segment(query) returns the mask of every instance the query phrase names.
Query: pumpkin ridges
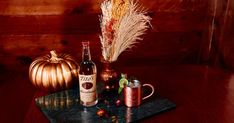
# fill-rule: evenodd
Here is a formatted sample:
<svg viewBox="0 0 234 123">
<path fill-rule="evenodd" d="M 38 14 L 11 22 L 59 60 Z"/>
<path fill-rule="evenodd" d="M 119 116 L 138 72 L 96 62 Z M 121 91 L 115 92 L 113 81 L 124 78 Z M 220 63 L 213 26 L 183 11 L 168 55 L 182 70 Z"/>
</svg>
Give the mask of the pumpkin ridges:
<svg viewBox="0 0 234 123">
<path fill-rule="evenodd" d="M 34 68 L 37 63 L 38 63 L 36 59 L 35 61 L 32 62 L 29 68 L 29 73 L 31 73 L 33 69 L 33 66 Z"/>
<path fill-rule="evenodd" d="M 37 64 L 33 64 L 29 67 L 31 68 L 29 72 L 30 80 L 36 85 L 37 85 L 36 82 L 36 77 L 39 66 L 44 62 L 42 61 L 36 61 L 35 63 Z"/>
<path fill-rule="evenodd" d="M 65 58 L 66 54 L 62 53 L 57 55 L 59 56 L 58 57 L 66 59 L 66 56 Z"/>
<path fill-rule="evenodd" d="M 48 80 L 50 88 L 49 86 L 49 88 L 53 90 L 51 91 L 55 91 L 57 84 L 56 82 L 55 84 L 52 78 L 53 73 L 52 70 L 52 65 L 54 64 L 50 63 L 47 67 L 47 69 L 46 69 L 48 73 Z"/>
<path fill-rule="evenodd" d="M 36 59 L 36 60 L 32 62 L 29 68 L 29 73 L 31 73 L 33 69 L 36 65 L 37 64 L 39 64 L 37 63 L 41 61 L 39 60 Z"/>
<path fill-rule="evenodd" d="M 31 63 L 30 67 L 29 67 L 29 78 L 30 80 L 33 84 L 36 84 L 34 83 L 34 76 L 33 76 L 36 71 L 35 71 L 35 67 L 37 67 L 35 64 L 37 62 L 35 61 Z M 34 69 L 33 69 L 34 68 Z M 35 71 L 35 72 L 34 71 Z"/>
<path fill-rule="evenodd" d="M 64 82 L 65 80 L 63 76 L 63 72 L 62 69 L 61 64 L 56 64 L 56 68 L 58 80 L 58 82 L 61 88 L 62 87 L 64 86 Z"/>
<path fill-rule="evenodd" d="M 48 55 L 44 55 L 46 56 L 36 58 L 31 64 L 29 68 L 29 73 L 30 81 L 31 79 L 32 83 L 35 83 L 37 87 L 36 77 L 37 71 L 37 70 L 39 67 L 40 64 L 41 66 L 42 62 L 46 61 L 44 60 L 49 58 L 49 56 Z M 35 67 L 37 67 L 36 69 L 35 71 Z M 35 74 L 36 75 L 33 74 L 34 72 Z"/>
<path fill-rule="evenodd" d="M 78 68 L 78 64 L 77 63 L 71 55 L 67 54 L 60 54 L 60 56 L 58 56 L 64 58 L 64 60 L 69 66 L 71 70 L 73 78 L 74 77 L 78 77 L 78 71 L 77 73 Z"/>
<path fill-rule="evenodd" d="M 71 55 L 67 54 L 62 54 L 61 57 L 63 57 L 65 59 L 74 60 L 74 59 Z"/>
<path fill-rule="evenodd" d="M 54 67 L 56 67 L 54 62 L 53 64 L 52 62 L 51 66 L 50 70 L 51 68 L 50 73 L 50 78 L 49 76 L 50 80 L 50 81 L 52 84 L 53 89 L 55 90 L 57 85 L 57 75 L 56 68 Z"/>
<path fill-rule="evenodd" d="M 78 64 L 73 60 L 66 60 L 66 62 L 69 66 L 71 70 L 72 74 L 73 77 L 77 77 L 78 79 L 78 66 L 77 68 Z"/>
<path fill-rule="evenodd" d="M 65 62 L 69 69 L 69 73 L 70 77 L 69 76 L 70 80 L 71 82 L 73 77 L 74 79 L 74 77 L 72 72 L 73 68 L 71 68 L 67 62 L 67 59 L 66 62 Z M 72 84 L 68 82 L 67 84 L 67 88 L 69 88 L 71 85 Z"/>
<path fill-rule="evenodd" d="M 50 63 L 49 62 L 45 62 L 45 64 L 42 70 L 41 75 L 42 73 L 41 78 L 41 83 L 43 84 L 40 84 L 42 87 L 51 88 L 51 86 L 49 80 L 49 74 L 48 67 L 50 67 Z"/>
<path fill-rule="evenodd" d="M 40 87 L 42 82 L 42 78 L 41 74 L 45 65 L 45 62 L 42 61 L 42 64 L 39 65 L 37 71 L 35 75 L 35 83 L 37 87 Z"/>
<path fill-rule="evenodd" d="M 74 57 L 70 56 L 72 55 L 67 54 L 63 54 L 60 56 L 67 60 L 75 61 Z M 76 62 L 76 64 L 77 64 L 77 63 Z"/>
<path fill-rule="evenodd" d="M 64 78 L 65 82 L 65 87 L 68 88 L 69 86 L 69 81 L 71 81 L 72 76 L 70 67 L 69 66 L 65 61 L 61 61 L 61 65 L 63 72 L 63 74 L 62 74 Z"/>
</svg>

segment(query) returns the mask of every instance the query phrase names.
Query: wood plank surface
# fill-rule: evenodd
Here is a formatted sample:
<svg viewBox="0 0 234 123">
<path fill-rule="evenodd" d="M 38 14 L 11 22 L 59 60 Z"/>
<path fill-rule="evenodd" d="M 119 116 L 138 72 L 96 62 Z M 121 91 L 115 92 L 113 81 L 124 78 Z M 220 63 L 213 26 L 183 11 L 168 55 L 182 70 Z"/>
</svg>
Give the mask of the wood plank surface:
<svg viewBox="0 0 234 123">
<path fill-rule="evenodd" d="M 72 13 L 100 13 L 100 5 L 103 0 L 48 0 L 0 0 L 0 15 L 58 15 Z M 207 1 L 201 0 L 138 0 L 140 4 L 151 11 L 171 12 L 192 11 L 200 11 L 207 10 L 207 6 L 209 9 L 209 6 L 212 1 L 213 0 L 205 0 Z"/>
<path fill-rule="evenodd" d="M 224 1 L 222 0 L 217 2 L 210 0 L 206 1 L 202 0 L 153 0 L 149 1 L 145 0 L 139 0 L 139 3 L 148 8 L 148 13 L 152 18 L 153 29 L 150 29 L 148 33 L 145 37 L 145 41 L 155 43 L 149 43 L 154 46 L 150 54 L 145 47 L 144 49 L 145 44 L 139 48 L 137 53 L 142 54 L 136 57 L 139 58 L 154 59 L 162 63 L 172 63 L 172 61 L 177 61 L 174 63 L 203 63 L 208 64 L 213 62 L 213 64 L 221 64 L 227 67 L 234 68 L 234 59 L 231 54 L 233 53 L 233 29 L 231 28 L 233 25 L 233 5 L 231 0 Z M 60 51 L 66 51 L 75 54 L 76 51 L 69 45 L 63 45 L 66 44 L 73 44 L 75 40 L 77 45 L 82 40 L 92 40 L 95 44 L 99 44 L 98 36 L 100 33 L 99 21 L 100 9 L 100 5 L 103 0 L 53 0 L 49 1 L 43 0 L 0 0 L 0 38 L 1 64 L 14 64 L 15 59 L 22 56 L 33 58 L 39 54 L 43 54 L 51 49 L 57 49 Z M 25 49 L 29 49 L 34 55 L 27 53 Z M 12 62 L 6 61 L 6 56 L 11 58 Z M 93 45 L 96 49 L 100 49 L 98 45 Z M 188 45 L 183 45 L 177 42 L 183 42 Z M 134 54 L 128 53 L 130 54 L 135 58 Z M 123 54 L 122 59 L 126 56 Z M 94 58 L 99 59 L 95 56 L 94 54 Z M 70 39 L 66 37 L 73 37 Z M 214 32 L 214 26 L 216 27 Z M 49 45 L 44 45 L 45 43 Z M 144 54 L 140 52 L 145 52 Z"/>
<path fill-rule="evenodd" d="M 25 62 L 26 59 L 30 60 L 42 55 L 49 53 L 50 50 L 57 50 L 58 52 L 62 52 L 72 54 L 77 60 L 81 60 L 81 42 L 85 40 L 91 41 L 91 50 L 93 59 L 97 61 L 100 60 L 101 54 L 100 42 L 99 39 L 98 34 L 73 34 L 69 35 L 51 34 L 44 34 L 42 35 L 8 35 L 0 36 L 1 43 L 0 44 L 0 56 L 1 60 L 0 63 L 5 64 L 13 64 L 18 63 Z M 179 32 L 175 33 L 167 32 L 150 32 L 144 36 L 144 40 L 142 41 L 129 51 L 124 52 L 120 57 L 123 61 L 130 63 L 133 62 L 138 63 L 142 63 L 151 61 L 151 63 L 180 63 L 184 62 L 191 63 L 198 63 L 198 59 L 200 52 L 199 46 L 200 46 L 202 36 L 194 32 Z"/>
<path fill-rule="evenodd" d="M 61 15 L 46 15 L 14 16 L 0 16 L 1 23 L 0 24 L 0 34 L 52 34 L 66 34 L 89 33 L 100 33 L 100 26 L 99 18 L 100 14 L 83 14 Z M 208 13 L 192 12 L 169 13 L 167 12 L 158 12 L 152 15 L 152 19 L 151 23 L 153 27 L 150 31 L 159 32 L 172 32 L 177 31 L 181 32 L 190 31 L 202 31 L 207 30 L 205 25 L 209 24 L 211 20 L 207 20 L 211 17 L 206 14 Z"/>
</svg>

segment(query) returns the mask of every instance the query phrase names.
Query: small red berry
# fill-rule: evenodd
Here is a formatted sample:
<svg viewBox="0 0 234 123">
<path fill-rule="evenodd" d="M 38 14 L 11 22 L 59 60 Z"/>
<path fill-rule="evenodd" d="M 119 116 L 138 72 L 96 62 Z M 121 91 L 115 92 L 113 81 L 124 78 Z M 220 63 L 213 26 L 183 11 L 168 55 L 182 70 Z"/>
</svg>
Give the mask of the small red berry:
<svg viewBox="0 0 234 123">
<path fill-rule="evenodd" d="M 99 109 L 96 113 L 99 117 L 103 117 L 106 113 L 106 110 L 102 109 Z"/>
<path fill-rule="evenodd" d="M 116 106 L 120 106 L 121 104 L 121 100 L 119 99 L 118 98 L 115 102 Z"/>
</svg>

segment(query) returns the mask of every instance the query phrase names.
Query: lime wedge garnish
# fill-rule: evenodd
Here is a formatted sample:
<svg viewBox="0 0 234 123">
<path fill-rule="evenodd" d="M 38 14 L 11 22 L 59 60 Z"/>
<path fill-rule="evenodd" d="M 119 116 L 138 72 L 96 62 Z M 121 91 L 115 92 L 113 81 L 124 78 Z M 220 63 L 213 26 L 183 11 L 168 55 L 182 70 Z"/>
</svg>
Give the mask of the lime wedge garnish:
<svg viewBox="0 0 234 123">
<path fill-rule="evenodd" d="M 121 88 L 125 87 L 123 86 L 128 84 L 128 80 L 125 78 L 121 78 L 119 81 L 119 87 Z"/>
<path fill-rule="evenodd" d="M 121 75 L 122 78 L 119 80 L 119 86 L 118 93 L 122 93 L 121 92 L 124 87 L 124 85 L 127 85 L 128 84 L 128 80 L 126 79 L 126 75 L 122 74 Z"/>
<path fill-rule="evenodd" d="M 118 93 L 119 95 L 121 93 L 123 88 L 120 88 L 119 86 Z"/>
</svg>

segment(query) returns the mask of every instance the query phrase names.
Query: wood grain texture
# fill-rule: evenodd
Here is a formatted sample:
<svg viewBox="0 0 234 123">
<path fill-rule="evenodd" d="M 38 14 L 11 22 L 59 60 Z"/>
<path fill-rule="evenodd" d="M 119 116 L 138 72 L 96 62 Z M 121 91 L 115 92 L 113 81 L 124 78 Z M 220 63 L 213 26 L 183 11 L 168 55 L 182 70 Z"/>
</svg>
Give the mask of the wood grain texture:
<svg viewBox="0 0 234 123">
<path fill-rule="evenodd" d="M 1 12 L 0 13 L 2 15 L 58 15 L 70 13 L 94 13 L 98 11 L 99 11 L 99 7 L 101 0 L 49 0 L 51 1 L 45 0 L 8 0 L 10 1 L 1 0 L 0 3 Z"/>
<path fill-rule="evenodd" d="M 41 35 L 8 35 L 0 36 L 1 42 L 0 46 L 1 48 L 0 56 L 2 64 L 12 64 L 24 62 L 24 58 L 33 59 L 44 54 L 48 54 L 50 50 L 56 50 L 59 52 L 63 52 L 68 53 L 72 55 L 79 61 L 81 58 L 81 41 L 87 40 L 91 41 L 91 49 L 92 57 L 95 61 L 99 61 L 101 57 L 101 53 L 100 42 L 97 34 L 72 34 L 68 35 L 52 34 L 45 34 Z M 198 63 L 198 61 L 200 50 L 196 47 L 200 47 L 202 36 L 195 31 L 193 32 L 179 32 L 175 33 L 167 32 L 150 32 L 144 36 L 144 40 L 142 41 L 130 50 L 123 53 L 118 59 L 126 63 L 135 63 L 144 64 L 144 62 L 150 62 L 153 64 L 159 63 L 162 64 L 171 63 L 175 64 L 184 63 Z"/>
<path fill-rule="evenodd" d="M 153 19 L 152 21 L 153 29 L 150 29 L 144 40 L 146 42 L 151 42 L 149 43 L 155 47 L 150 47 L 152 51 L 148 51 L 146 44 L 142 44 L 141 48 L 135 49 L 139 55 L 137 59 L 153 59 L 161 63 L 200 63 L 209 64 L 213 62 L 216 64 L 222 64 L 233 69 L 234 59 L 231 55 L 233 51 L 232 44 L 232 34 L 233 30 L 229 27 L 233 26 L 233 15 L 231 14 L 233 6 L 232 2 L 228 1 L 220 1 L 216 2 L 211 0 L 206 1 L 202 0 L 153 0 L 149 1 L 143 0 L 139 0 L 139 3 L 148 8 L 149 14 Z M 81 40 L 91 40 L 95 43 L 93 46 L 100 52 L 98 35 L 100 34 L 99 20 L 100 10 L 100 3 L 104 0 L 54 0 L 50 1 L 40 0 L 10 0 L 8 1 L 0 0 L 0 38 L 1 64 L 14 64 L 16 58 L 26 58 L 31 59 L 39 54 L 42 54 L 51 49 L 57 49 L 60 51 L 70 52 L 79 58 L 80 56 L 75 54 L 77 51 L 70 45 L 65 44 L 73 44 L 78 46 Z M 136 60 L 136 56 L 130 53 L 126 53 L 121 56 L 122 59 L 130 58 L 126 55 L 131 54 Z M 33 54 L 27 53 L 28 48 Z M 6 58 L 11 57 L 10 63 Z M 215 33 L 213 29 L 215 25 L 216 27 Z M 98 54 L 93 57 L 97 59 Z M 83 34 L 83 38 L 78 37 Z"/>
<path fill-rule="evenodd" d="M 94 59 L 100 59 L 100 42 L 99 38 L 100 30 L 98 16 L 98 14 L 81 14 L 79 15 L 49 15 L 27 16 L 0 16 L 1 23 L 0 24 L 0 55 L 3 57 L 0 57 L 2 64 L 14 64 L 15 60 L 17 62 L 18 57 L 25 56 L 31 58 L 35 58 L 35 57 L 49 52 L 49 50 L 55 49 L 62 52 L 66 52 L 70 53 L 76 57 L 81 58 L 80 53 L 78 56 L 81 47 L 80 42 L 84 40 L 90 40 L 94 46 L 91 46 L 96 54 L 93 54 Z M 204 53 L 201 48 L 203 42 L 208 41 L 205 39 L 207 27 L 206 25 L 210 21 L 206 15 L 200 13 L 182 12 L 173 14 L 165 12 L 159 12 L 153 16 L 152 24 L 153 28 L 148 31 L 146 35 L 143 35 L 144 39 L 136 48 L 132 49 L 135 52 L 125 53 L 120 57 L 126 61 L 127 61 L 133 57 L 132 59 L 146 59 L 156 61 L 159 63 L 199 63 L 200 55 Z M 207 48 L 205 45 L 203 49 Z M 133 55 L 138 54 L 140 55 Z"/>
<path fill-rule="evenodd" d="M 217 9 L 218 10 L 214 19 L 215 19 L 214 24 L 215 26 L 211 50 L 211 55 L 210 59 L 211 63 L 217 65 L 215 66 L 219 66 L 232 70 L 234 70 L 234 58 L 233 54 L 234 50 L 234 28 L 233 30 L 234 24 L 234 2 L 230 0 L 224 2 L 220 1 L 218 2 Z"/>
<path fill-rule="evenodd" d="M 99 18 L 100 14 L 94 14 L 83 14 L 61 15 L 52 15 L 18 16 L 0 16 L 1 23 L 0 24 L 0 34 L 38 34 L 66 34 L 89 33 L 100 33 Z M 197 31 L 201 31 L 208 30 L 206 26 L 211 22 L 209 14 L 204 12 L 203 13 L 199 12 L 186 12 L 174 13 L 162 12 L 158 12 L 152 15 L 152 21 L 151 21 L 153 28 L 151 31 L 158 32 L 176 32 Z"/>
<path fill-rule="evenodd" d="M 99 24 L 98 15 L 96 14 L 84 14 L 82 15 L 67 15 L 59 16 L 55 15 L 29 16 L 16 16 L 18 17 L 10 16 L 0 16 L 1 24 L 0 34 L 7 34 L 14 35 L 23 34 L 28 35 L 37 34 L 35 35 L 42 34 L 66 34 L 93 33 L 97 33 L 99 30 Z"/>
<path fill-rule="evenodd" d="M 100 13 L 100 5 L 103 0 L 49 0 L 51 1 L 45 0 L 7 0 L 9 1 L 4 0 L 0 0 L 0 15 L 58 15 L 72 13 Z M 138 0 L 140 4 L 147 7 L 150 11 L 172 12 L 175 13 L 175 12 L 188 11 L 198 11 L 205 10 L 207 9 L 207 5 L 209 5 L 210 1 L 196 0 L 149 0 L 151 1 L 145 0 Z"/>
</svg>

